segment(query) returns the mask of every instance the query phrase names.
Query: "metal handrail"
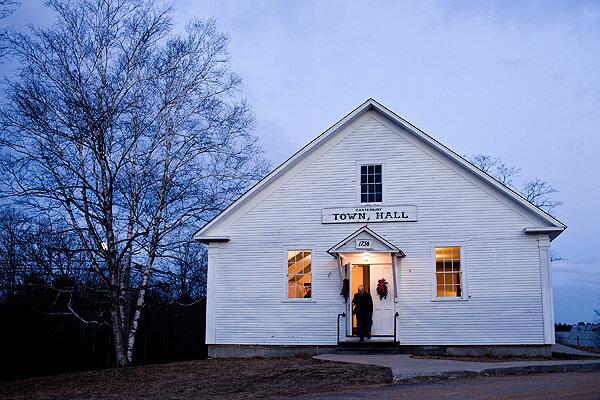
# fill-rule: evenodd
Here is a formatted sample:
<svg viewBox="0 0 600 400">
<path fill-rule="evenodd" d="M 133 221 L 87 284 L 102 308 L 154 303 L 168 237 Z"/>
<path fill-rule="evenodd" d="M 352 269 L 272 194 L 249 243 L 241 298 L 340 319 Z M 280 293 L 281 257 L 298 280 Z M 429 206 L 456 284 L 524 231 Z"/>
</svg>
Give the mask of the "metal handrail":
<svg viewBox="0 0 600 400">
<path fill-rule="evenodd" d="M 340 343 L 340 317 L 342 317 L 346 318 L 346 313 L 341 313 L 337 315 L 337 343 L 338 347 Z"/>
<path fill-rule="evenodd" d="M 399 343 L 397 340 L 397 319 L 399 315 L 399 313 L 397 312 L 395 312 L 394 321 L 394 344 L 398 350 L 399 344 Z"/>
</svg>

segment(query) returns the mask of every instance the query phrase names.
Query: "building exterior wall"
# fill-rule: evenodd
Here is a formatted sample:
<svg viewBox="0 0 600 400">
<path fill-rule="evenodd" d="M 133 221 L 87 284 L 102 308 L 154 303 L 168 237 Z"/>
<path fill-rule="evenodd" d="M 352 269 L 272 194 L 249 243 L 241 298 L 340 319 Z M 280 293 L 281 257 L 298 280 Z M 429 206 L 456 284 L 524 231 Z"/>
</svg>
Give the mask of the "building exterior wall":
<svg viewBox="0 0 600 400">
<path fill-rule="evenodd" d="M 396 310 L 399 314 L 397 336 L 402 345 L 516 345 L 549 343 L 548 329 L 553 329 L 551 318 L 551 291 L 548 306 L 549 277 L 544 278 L 544 252 L 540 250 L 540 243 L 547 243 L 547 236 L 525 235 L 523 228 L 540 224 L 536 216 L 523 210 L 494 189 L 376 113 L 368 112 L 329 140 L 257 195 L 255 200 L 238 208 L 215 228 L 216 233 L 229 236 L 231 241 L 209 244 L 207 344 L 287 345 L 335 345 L 337 337 L 336 316 L 345 310 L 337 261 L 327 253 L 328 249 L 363 225 L 359 223 L 323 224 L 320 217 L 323 208 L 360 206 L 357 196 L 357 170 L 361 163 L 383 163 L 384 197 L 382 205 L 417 204 L 418 222 L 369 223 L 369 228 L 400 248 L 407 255 L 396 265 Z M 465 300 L 435 300 L 434 295 L 434 278 L 433 246 L 457 245 L 464 247 L 463 275 Z M 286 300 L 286 250 L 309 249 L 313 251 L 312 272 L 312 299 L 308 301 Z"/>
</svg>

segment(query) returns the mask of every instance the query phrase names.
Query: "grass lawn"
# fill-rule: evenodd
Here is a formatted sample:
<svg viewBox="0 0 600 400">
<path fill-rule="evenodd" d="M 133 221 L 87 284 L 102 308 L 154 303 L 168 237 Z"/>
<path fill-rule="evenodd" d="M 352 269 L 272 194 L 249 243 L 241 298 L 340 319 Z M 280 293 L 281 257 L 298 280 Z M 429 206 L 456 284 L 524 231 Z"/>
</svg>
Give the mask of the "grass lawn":
<svg viewBox="0 0 600 400">
<path fill-rule="evenodd" d="M 14 380 L 0 383 L 0 397 L 4 399 L 146 399 L 150 398 L 171 399 L 250 399 L 285 397 L 342 390 L 356 390 L 391 383 L 392 375 L 389 369 L 381 367 L 316 360 L 309 357 L 285 358 L 217 359 L 140 366 L 118 369 L 111 369 Z"/>
</svg>

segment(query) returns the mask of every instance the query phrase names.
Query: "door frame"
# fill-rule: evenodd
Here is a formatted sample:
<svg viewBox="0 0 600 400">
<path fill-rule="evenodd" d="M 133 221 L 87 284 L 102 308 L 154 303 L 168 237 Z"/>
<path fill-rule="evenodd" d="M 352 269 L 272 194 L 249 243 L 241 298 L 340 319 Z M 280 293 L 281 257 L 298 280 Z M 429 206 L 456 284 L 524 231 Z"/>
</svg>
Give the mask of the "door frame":
<svg viewBox="0 0 600 400">
<path fill-rule="evenodd" d="M 346 320 L 346 338 L 359 337 L 352 334 L 353 330 L 353 324 L 352 301 L 354 293 L 350 293 L 348 301 L 346 305 L 346 315 L 349 316 Z M 348 263 L 349 267 L 348 276 L 349 284 L 348 286 L 351 290 L 352 286 L 352 268 L 355 266 L 364 266 L 368 265 L 370 270 L 372 265 L 387 265 L 391 268 L 393 273 L 394 263 L 392 262 L 373 262 L 375 263 L 367 262 Z M 391 282 L 392 287 L 388 289 L 388 296 L 394 296 L 396 289 L 396 282 Z M 395 335 L 391 334 L 392 335 L 372 335 L 372 337 L 392 337 Z M 395 301 L 392 301 L 392 305 L 395 312 Z M 392 274 L 393 277 L 396 274 Z M 370 296 L 373 296 L 372 292 Z"/>
</svg>

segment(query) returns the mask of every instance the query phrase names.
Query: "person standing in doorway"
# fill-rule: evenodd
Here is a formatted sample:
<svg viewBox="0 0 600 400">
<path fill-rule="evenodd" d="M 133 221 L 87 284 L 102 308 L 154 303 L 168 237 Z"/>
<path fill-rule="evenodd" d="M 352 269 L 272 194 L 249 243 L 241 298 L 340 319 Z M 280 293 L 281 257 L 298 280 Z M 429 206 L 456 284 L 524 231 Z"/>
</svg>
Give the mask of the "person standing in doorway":
<svg viewBox="0 0 600 400">
<path fill-rule="evenodd" d="M 371 332 L 373 308 L 373 303 L 371 295 L 365 291 L 364 286 L 362 285 L 358 287 L 358 291 L 354 296 L 352 301 L 354 313 L 357 319 L 357 327 L 360 338 L 360 342 L 364 342 L 364 335 L 369 339 L 371 338 Z"/>
</svg>

